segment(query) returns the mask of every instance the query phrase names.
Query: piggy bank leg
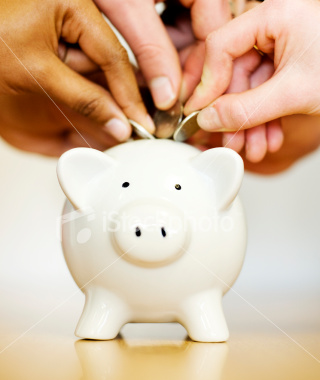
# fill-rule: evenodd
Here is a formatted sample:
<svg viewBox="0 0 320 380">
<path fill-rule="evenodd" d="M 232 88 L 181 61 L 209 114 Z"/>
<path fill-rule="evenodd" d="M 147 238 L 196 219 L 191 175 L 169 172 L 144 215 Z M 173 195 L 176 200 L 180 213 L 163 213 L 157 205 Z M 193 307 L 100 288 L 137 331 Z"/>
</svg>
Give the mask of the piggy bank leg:
<svg viewBox="0 0 320 380">
<path fill-rule="evenodd" d="M 116 337 L 124 324 L 128 322 L 129 315 L 128 310 L 122 300 L 117 295 L 102 288 L 95 287 L 91 287 L 85 290 L 86 302 L 80 319 L 76 328 L 75 335 L 81 338 L 104 340 L 112 339 Z"/>
<path fill-rule="evenodd" d="M 229 337 L 229 333 L 223 312 L 221 301 L 222 300 L 222 296 L 220 292 L 212 291 L 207 291 L 193 296 L 189 298 L 183 303 L 181 315 L 179 317 L 179 321 L 186 328 L 191 339 L 200 342 L 225 342 Z"/>
</svg>

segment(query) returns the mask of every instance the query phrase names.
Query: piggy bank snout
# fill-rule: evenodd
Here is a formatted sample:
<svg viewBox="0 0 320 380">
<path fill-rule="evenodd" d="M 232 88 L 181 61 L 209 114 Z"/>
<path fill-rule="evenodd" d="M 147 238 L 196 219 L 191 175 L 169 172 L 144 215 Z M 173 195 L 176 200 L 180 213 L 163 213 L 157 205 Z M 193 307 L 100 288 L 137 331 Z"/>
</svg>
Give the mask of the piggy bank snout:
<svg viewBox="0 0 320 380">
<path fill-rule="evenodd" d="M 117 218 L 117 227 L 113 232 L 113 239 L 118 253 L 121 257 L 138 265 L 147 266 L 154 266 L 166 264 L 176 259 L 185 252 L 188 235 L 188 227 L 183 213 L 173 205 L 162 204 L 162 203 L 157 204 L 151 203 L 135 203 L 123 208 Z"/>
</svg>

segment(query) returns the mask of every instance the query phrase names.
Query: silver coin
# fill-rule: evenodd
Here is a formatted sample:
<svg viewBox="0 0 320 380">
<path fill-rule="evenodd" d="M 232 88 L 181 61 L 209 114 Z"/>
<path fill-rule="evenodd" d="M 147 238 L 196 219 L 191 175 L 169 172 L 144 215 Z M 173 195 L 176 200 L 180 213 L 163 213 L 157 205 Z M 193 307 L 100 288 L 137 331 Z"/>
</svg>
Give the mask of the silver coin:
<svg viewBox="0 0 320 380">
<path fill-rule="evenodd" d="M 158 138 L 171 138 L 181 121 L 183 116 L 183 106 L 179 100 L 174 106 L 167 110 L 157 110 L 154 115 L 153 119 L 156 129 L 155 136 Z"/>
<path fill-rule="evenodd" d="M 200 128 L 197 122 L 197 115 L 198 115 L 200 111 L 196 111 L 187 116 L 185 119 L 183 119 L 174 133 L 173 138 L 176 141 L 182 142 L 186 140 L 198 131 Z"/>
<path fill-rule="evenodd" d="M 128 120 L 129 122 L 132 126 L 133 130 L 137 136 L 138 136 L 143 139 L 155 139 L 155 137 L 146 130 L 146 129 L 136 122 L 132 120 Z"/>
</svg>

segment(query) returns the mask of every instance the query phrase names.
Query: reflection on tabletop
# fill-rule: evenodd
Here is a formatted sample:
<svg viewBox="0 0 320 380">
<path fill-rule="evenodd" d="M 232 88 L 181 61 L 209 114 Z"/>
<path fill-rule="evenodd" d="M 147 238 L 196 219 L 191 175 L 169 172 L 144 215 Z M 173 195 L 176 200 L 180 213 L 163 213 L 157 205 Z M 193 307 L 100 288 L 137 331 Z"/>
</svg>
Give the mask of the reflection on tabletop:
<svg viewBox="0 0 320 380">
<path fill-rule="evenodd" d="M 221 379 L 221 375 L 227 354 L 228 348 L 226 343 L 217 344 L 213 343 L 199 343 L 188 340 L 182 341 L 163 341 L 153 342 L 151 345 L 143 341 L 126 341 L 119 336 L 117 339 L 109 341 L 100 341 L 80 340 L 75 343 L 76 352 L 81 364 L 83 375 L 82 380 L 123 379 L 127 378 L 134 379 L 167 379 L 169 374 L 171 379 L 182 379 L 186 380 L 197 379 L 205 380 L 206 379 L 215 380 Z"/>
<path fill-rule="evenodd" d="M 256 332 L 253 324 L 251 331 L 241 332 L 232 331 L 228 343 L 204 343 L 194 342 L 188 339 L 186 331 L 181 325 L 173 323 L 165 324 L 127 324 L 116 339 L 107 341 L 77 340 L 72 336 L 70 323 L 63 327 L 60 316 L 55 315 L 52 321 L 38 326 L 23 336 L 9 328 L 4 329 L 0 326 L 1 349 L 0 362 L 0 380 L 7 380 L 152 380 L 271 380 L 320 380 L 320 336 L 318 331 L 285 334 L 277 329 L 260 324 Z"/>
</svg>

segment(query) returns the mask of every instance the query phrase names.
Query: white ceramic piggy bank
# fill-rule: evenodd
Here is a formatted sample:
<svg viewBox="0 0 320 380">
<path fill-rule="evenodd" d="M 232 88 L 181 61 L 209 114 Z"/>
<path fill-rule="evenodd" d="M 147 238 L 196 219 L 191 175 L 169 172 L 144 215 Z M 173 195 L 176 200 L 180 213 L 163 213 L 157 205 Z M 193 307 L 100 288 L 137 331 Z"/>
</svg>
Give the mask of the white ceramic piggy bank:
<svg viewBox="0 0 320 380">
<path fill-rule="evenodd" d="M 205 342 L 219 342 L 227 340 L 229 335 L 221 304 L 222 295 L 232 286 L 240 271 L 244 259 L 246 243 L 246 227 L 243 209 L 237 195 L 243 176 L 243 162 L 238 154 L 228 148 L 216 148 L 202 152 L 191 146 L 169 140 L 139 140 L 117 146 L 103 153 L 90 148 L 77 148 L 64 153 L 58 163 L 58 176 L 60 184 L 68 200 L 65 205 L 62 226 L 62 243 L 66 262 L 75 281 L 85 294 L 86 300 L 83 312 L 76 330 L 77 337 L 96 339 L 112 339 L 118 334 L 122 326 L 128 322 L 179 322 L 185 327 L 193 340 Z"/>
</svg>

